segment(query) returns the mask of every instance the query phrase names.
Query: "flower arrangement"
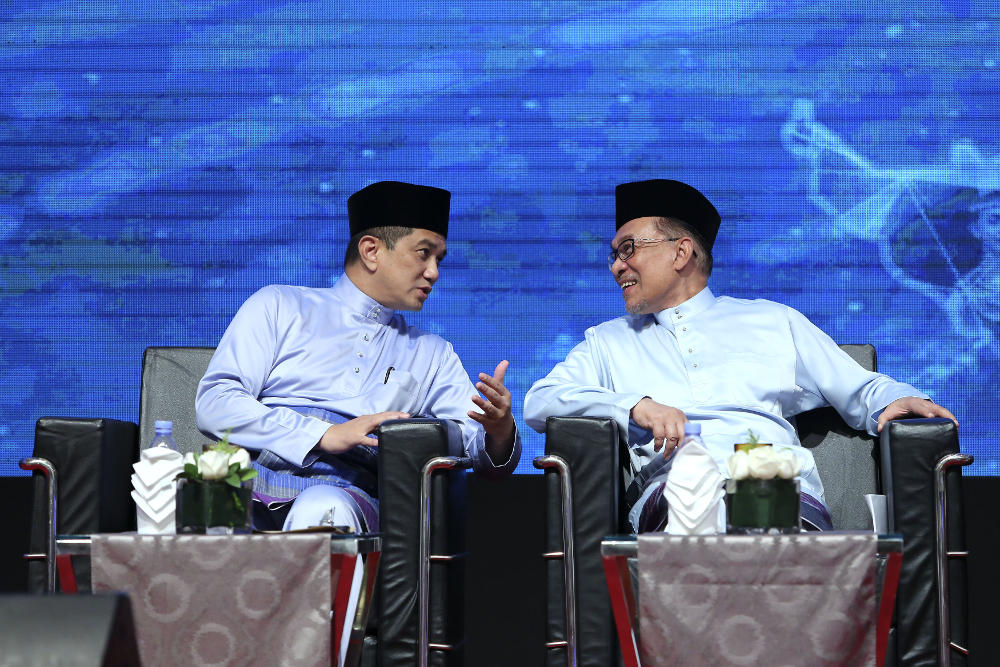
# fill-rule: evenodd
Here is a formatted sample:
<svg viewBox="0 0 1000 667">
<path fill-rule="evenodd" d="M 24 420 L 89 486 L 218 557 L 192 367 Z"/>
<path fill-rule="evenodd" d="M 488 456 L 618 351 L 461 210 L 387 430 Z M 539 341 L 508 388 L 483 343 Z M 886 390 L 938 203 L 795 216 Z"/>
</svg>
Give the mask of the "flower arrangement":
<svg viewBox="0 0 1000 667">
<path fill-rule="evenodd" d="M 201 454 L 188 452 L 184 456 L 184 469 L 175 479 L 186 479 L 191 481 L 206 482 L 222 481 L 234 487 L 240 487 L 242 483 L 257 477 L 257 471 L 252 468 L 248 452 L 244 448 L 228 443 L 228 431 L 222 440 L 206 447 Z"/>
<path fill-rule="evenodd" d="M 245 449 L 228 443 L 228 432 L 220 442 L 205 446 L 201 454 L 191 453 L 184 454 L 184 470 L 177 475 L 178 487 L 176 519 L 178 533 L 232 534 L 250 531 L 250 511 L 252 496 L 252 486 L 246 483 L 257 477 L 257 471 L 252 468 L 249 453 Z"/>
<path fill-rule="evenodd" d="M 799 482 L 795 479 L 801 471 L 801 462 L 790 448 L 777 449 L 770 444 L 759 442 L 759 437 L 750 430 L 746 442 L 736 444 L 734 454 L 726 461 L 731 479 L 727 484 L 727 532 L 741 534 L 795 533 L 799 531 L 800 519 L 800 501 Z"/>
<path fill-rule="evenodd" d="M 728 459 L 728 469 L 732 479 L 739 480 L 750 478 L 767 480 L 777 477 L 784 479 L 794 479 L 801 471 L 801 463 L 798 458 L 790 448 L 776 450 L 772 445 L 759 443 L 759 438 L 750 429 L 747 443 L 737 443 L 735 453 Z"/>
</svg>

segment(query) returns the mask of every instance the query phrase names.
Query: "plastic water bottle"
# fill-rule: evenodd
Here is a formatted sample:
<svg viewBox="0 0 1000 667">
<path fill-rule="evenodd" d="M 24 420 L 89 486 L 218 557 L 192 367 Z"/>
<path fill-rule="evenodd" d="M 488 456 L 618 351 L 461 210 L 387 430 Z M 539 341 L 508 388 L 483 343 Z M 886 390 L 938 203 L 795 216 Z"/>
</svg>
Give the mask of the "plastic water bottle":
<svg viewBox="0 0 1000 667">
<path fill-rule="evenodd" d="M 150 449 L 158 447 L 164 447 L 175 451 L 179 451 L 177 446 L 172 436 L 172 421 L 156 421 L 154 425 L 155 431 L 155 436 L 150 445 Z"/>
<path fill-rule="evenodd" d="M 686 422 L 684 426 L 684 437 L 678 448 L 679 449 L 692 442 L 696 443 L 704 449 L 705 446 L 701 438 L 701 423 Z"/>
</svg>

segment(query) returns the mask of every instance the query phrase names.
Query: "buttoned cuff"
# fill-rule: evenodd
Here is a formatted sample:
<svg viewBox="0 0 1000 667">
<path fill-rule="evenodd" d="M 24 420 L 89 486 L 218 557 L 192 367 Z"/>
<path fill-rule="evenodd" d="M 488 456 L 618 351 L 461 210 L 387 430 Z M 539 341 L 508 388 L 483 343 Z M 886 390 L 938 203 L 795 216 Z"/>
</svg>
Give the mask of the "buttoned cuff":
<svg viewBox="0 0 1000 667">
<path fill-rule="evenodd" d="M 302 428 L 304 434 L 301 442 L 276 452 L 273 452 L 290 463 L 305 468 L 311 466 L 319 457 L 321 452 L 317 448 L 319 442 L 325 433 L 333 424 L 312 417 L 308 417 Z"/>
<path fill-rule="evenodd" d="M 519 460 L 519 455 L 521 448 L 521 441 L 519 432 L 515 422 L 514 427 L 515 431 L 513 440 L 513 444 L 510 455 L 505 462 L 498 464 L 490 457 L 488 451 L 486 453 L 488 458 L 495 468 L 499 469 L 503 469 L 516 467 Z M 492 437 L 488 435 L 484 437 L 490 438 Z M 485 449 L 485 442 L 484 444 L 484 451 Z"/>
<path fill-rule="evenodd" d="M 643 394 L 633 393 L 628 394 L 623 394 L 621 398 L 612 405 L 612 417 L 619 426 L 619 432 L 624 438 L 628 437 L 631 410 L 635 407 L 635 405 L 647 396 Z"/>
<path fill-rule="evenodd" d="M 482 441 L 466 442 L 466 454 L 472 458 L 474 473 L 490 479 L 499 479 L 510 475 L 518 465 L 521 454 L 521 441 L 519 432 L 515 429 L 514 445 L 510 456 L 507 461 L 499 465 L 494 463 L 486 449 L 486 435 L 484 431 Z"/>
</svg>

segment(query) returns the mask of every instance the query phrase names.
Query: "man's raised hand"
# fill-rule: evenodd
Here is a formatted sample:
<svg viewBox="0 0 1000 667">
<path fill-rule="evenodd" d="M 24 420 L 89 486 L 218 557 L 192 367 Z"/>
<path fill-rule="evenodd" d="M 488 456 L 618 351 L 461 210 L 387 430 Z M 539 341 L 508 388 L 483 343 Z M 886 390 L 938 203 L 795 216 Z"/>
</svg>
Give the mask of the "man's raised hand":
<svg viewBox="0 0 1000 667">
<path fill-rule="evenodd" d="M 679 409 L 660 404 L 647 397 L 640 400 L 632 409 L 630 417 L 639 427 L 652 431 L 654 436 L 654 450 L 659 451 L 664 448 L 664 456 L 669 455 L 680 443 L 684 436 L 684 424 L 688 421 L 684 413 Z"/>
<path fill-rule="evenodd" d="M 375 431 L 382 422 L 388 420 L 410 418 L 408 413 L 392 411 L 387 411 L 374 414 L 361 416 L 341 424 L 331 425 L 324 434 L 318 444 L 319 448 L 326 452 L 336 454 L 343 453 L 359 445 L 378 446 L 377 438 L 366 437 Z"/>
<path fill-rule="evenodd" d="M 504 385 L 504 377 L 509 364 L 508 360 L 503 360 L 497 366 L 492 376 L 485 373 L 479 373 L 480 382 L 476 384 L 476 388 L 482 393 L 483 397 L 475 396 L 471 399 L 483 412 L 468 411 L 468 416 L 481 424 L 496 444 L 506 444 L 513 439 L 515 426 L 511 408 L 511 395 Z"/>
<path fill-rule="evenodd" d="M 939 417 L 950 419 L 958 426 L 957 419 L 949 410 L 930 401 L 916 397 L 903 397 L 889 404 L 879 416 L 877 428 L 880 433 L 884 425 L 889 421 L 904 417 L 930 418 Z"/>
</svg>

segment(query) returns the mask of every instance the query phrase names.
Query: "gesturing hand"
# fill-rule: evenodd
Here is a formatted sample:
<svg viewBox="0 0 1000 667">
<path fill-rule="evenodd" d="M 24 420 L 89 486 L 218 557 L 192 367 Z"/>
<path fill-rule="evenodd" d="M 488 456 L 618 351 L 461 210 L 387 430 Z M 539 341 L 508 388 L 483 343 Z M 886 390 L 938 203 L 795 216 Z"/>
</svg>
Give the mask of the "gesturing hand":
<svg viewBox="0 0 1000 667">
<path fill-rule="evenodd" d="M 487 434 L 498 444 L 507 444 L 513 437 L 515 427 L 511 409 L 511 395 L 504 385 L 504 375 L 510 363 L 506 360 L 502 360 L 497 366 L 492 377 L 483 372 L 479 374 L 480 382 L 475 385 L 485 398 L 475 396 L 471 399 L 483 412 L 468 411 L 469 417 L 482 424 Z"/>
<path fill-rule="evenodd" d="M 684 436 L 684 424 L 689 421 L 681 410 L 660 404 L 647 397 L 640 400 L 632 409 L 630 419 L 642 428 L 652 431 L 654 436 L 654 450 L 658 451 L 666 446 L 664 450 L 665 457 L 678 446 Z"/>
<path fill-rule="evenodd" d="M 378 446 L 377 438 L 369 438 L 368 435 L 374 432 L 383 421 L 394 419 L 404 419 L 409 418 L 410 414 L 401 412 L 388 411 L 374 414 L 361 416 L 341 424 L 331 425 L 324 434 L 318 444 L 319 448 L 326 452 L 336 454 L 345 452 L 359 445 Z"/>
<path fill-rule="evenodd" d="M 941 417 L 950 419 L 958 425 L 957 419 L 949 410 L 930 401 L 914 397 L 903 397 L 889 404 L 883 411 L 879 417 L 877 427 L 879 433 L 888 421 L 907 416 L 928 418 L 933 417 Z"/>
</svg>

